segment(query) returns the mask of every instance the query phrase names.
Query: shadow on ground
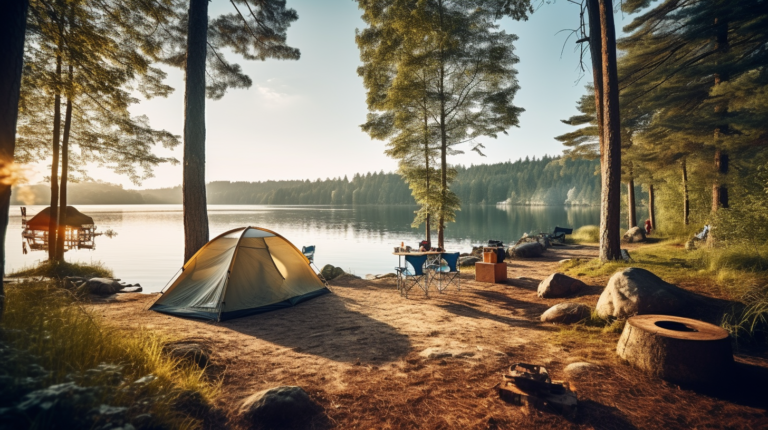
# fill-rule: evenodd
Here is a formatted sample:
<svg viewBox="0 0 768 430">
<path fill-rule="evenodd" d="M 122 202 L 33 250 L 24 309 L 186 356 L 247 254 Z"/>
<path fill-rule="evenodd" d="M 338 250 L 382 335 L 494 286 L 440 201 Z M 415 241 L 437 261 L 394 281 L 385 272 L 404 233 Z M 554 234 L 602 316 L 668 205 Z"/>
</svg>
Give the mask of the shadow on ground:
<svg viewBox="0 0 768 430">
<path fill-rule="evenodd" d="M 340 362 L 378 363 L 396 360 L 408 354 L 412 345 L 407 336 L 399 332 L 394 327 L 347 308 L 342 298 L 333 294 L 327 294 L 291 308 L 224 322 L 221 325 L 235 331 L 293 349 L 297 352 L 315 355 Z"/>
</svg>

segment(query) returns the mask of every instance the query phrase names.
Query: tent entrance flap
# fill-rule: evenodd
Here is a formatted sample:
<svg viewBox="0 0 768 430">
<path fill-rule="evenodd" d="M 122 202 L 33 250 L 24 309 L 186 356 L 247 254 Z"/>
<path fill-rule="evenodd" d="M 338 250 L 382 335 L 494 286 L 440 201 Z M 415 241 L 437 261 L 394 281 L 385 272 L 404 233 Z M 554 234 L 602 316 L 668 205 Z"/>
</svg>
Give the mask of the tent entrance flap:
<svg viewBox="0 0 768 430">
<path fill-rule="evenodd" d="M 149 309 L 175 315 L 220 320 L 259 313 L 294 305 L 323 294 L 328 291 L 298 249 L 285 238 L 269 230 L 252 227 L 248 227 L 229 231 L 211 240 L 187 262 L 182 272 Z"/>
</svg>

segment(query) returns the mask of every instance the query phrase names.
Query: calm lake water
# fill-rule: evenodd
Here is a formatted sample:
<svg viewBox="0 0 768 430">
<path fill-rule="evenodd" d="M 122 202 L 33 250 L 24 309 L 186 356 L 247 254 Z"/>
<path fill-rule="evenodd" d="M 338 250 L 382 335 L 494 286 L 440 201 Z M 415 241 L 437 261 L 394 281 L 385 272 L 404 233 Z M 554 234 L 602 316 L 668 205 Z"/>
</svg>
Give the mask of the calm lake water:
<svg viewBox="0 0 768 430">
<path fill-rule="evenodd" d="M 262 227 L 278 232 L 300 249 L 305 245 L 317 245 L 316 263 L 320 268 L 325 264 L 333 264 L 360 276 L 392 272 L 398 258 L 391 255 L 393 248 L 403 242 L 414 247 L 423 237 L 423 230 L 410 228 L 415 207 L 393 206 L 364 206 L 342 207 L 318 206 L 280 206 L 210 205 L 209 210 L 210 238 L 228 230 L 247 225 Z M 181 205 L 80 205 L 78 210 L 93 217 L 99 231 L 113 230 L 118 233 L 115 237 L 97 236 L 95 250 L 70 250 L 65 257 L 68 261 L 101 262 L 114 270 L 116 276 L 129 283 L 140 283 L 146 292 L 160 291 L 183 264 L 183 225 Z M 446 249 L 454 251 L 468 252 L 473 244 L 485 243 L 489 239 L 503 240 L 506 244 L 516 241 L 526 232 L 550 232 L 557 226 L 577 228 L 586 225 L 599 223 L 599 208 L 469 206 L 458 212 L 456 222 L 449 224 L 446 230 Z M 31 251 L 25 255 L 22 251 L 22 226 L 19 206 L 12 206 L 6 242 L 6 273 L 33 265 L 48 258 L 45 251 Z M 45 207 L 31 205 L 27 210 L 28 220 Z"/>
</svg>

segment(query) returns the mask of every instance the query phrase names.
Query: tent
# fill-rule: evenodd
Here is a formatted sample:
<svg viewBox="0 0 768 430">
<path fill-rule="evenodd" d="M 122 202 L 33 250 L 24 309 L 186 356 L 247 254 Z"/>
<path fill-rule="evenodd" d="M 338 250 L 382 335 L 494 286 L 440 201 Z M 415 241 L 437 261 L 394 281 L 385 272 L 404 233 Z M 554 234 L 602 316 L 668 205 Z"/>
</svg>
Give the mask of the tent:
<svg viewBox="0 0 768 430">
<path fill-rule="evenodd" d="M 226 232 L 210 241 L 185 264 L 180 273 L 149 309 L 178 316 L 186 316 L 221 321 L 293 306 L 301 302 L 330 292 L 311 268 L 307 259 L 297 248 L 286 239 L 273 231 L 256 227 L 243 227 Z"/>
</svg>

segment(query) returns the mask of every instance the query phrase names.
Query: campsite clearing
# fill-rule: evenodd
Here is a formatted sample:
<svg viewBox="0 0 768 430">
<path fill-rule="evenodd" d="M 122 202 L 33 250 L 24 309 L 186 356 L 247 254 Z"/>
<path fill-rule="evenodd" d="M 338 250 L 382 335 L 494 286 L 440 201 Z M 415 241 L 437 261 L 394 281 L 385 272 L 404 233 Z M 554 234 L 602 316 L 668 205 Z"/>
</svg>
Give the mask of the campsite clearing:
<svg viewBox="0 0 768 430">
<path fill-rule="evenodd" d="M 282 310 L 221 322 L 210 322 L 181 318 L 144 310 L 156 295 L 119 295 L 115 301 L 93 304 L 93 310 L 107 322 L 131 331 L 143 327 L 175 339 L 191 338 L 212 348 L 211 376 L 222 378 L 222 393 L 215 405 L 228 413 L 232 426 L 239 426 L 236 414 L 242 400 L 258 391 L 282 385 L 299 385 L 326 409 L 327 421 L 316 423 L 318 428 L 417 428 L 428 429 L 471 428 L 597 428 L 610 429 L 655 428 L 768 428 L 767 397 L 764 387 L 768 386 L 768 356 L 737 354 L 738 372 L 728 389 L 705 393 L 684 389 L 638 372 L 616 359 L 617 332 L 585 332 L 541 323 L 539 317 L 547 308 L 567 300 L 594 306 L 609 276 L 582 278 L 588 286 L 577 297 L 568 299 L 544 299 L 537 297 L 537 283 L 560 268 L 559 260 L 596 257 L 597 246 L 581 245 L 550 249 L 543 258 L 509 261 L 507 284 L 486 284 L 474 282 L 472 272 L 462 275 L 461 292 L 433 293 L 429 300 L 417 294 L 406 300 L 397 293 L 394 278 L 367 280 L 347 278 L 331 282 L 332 293 Z M 579 409 L 575 421 L 541 411 L 528 411 L 501 401 L 493 388 L 506 368 L 517 361 L 544 365 L 554 379 L 572 380 L 579 396 Z M 573 362 L 589 362 L 599 366 L 574 378 L 566 375 L 563 368 Z"/>
</svg>

